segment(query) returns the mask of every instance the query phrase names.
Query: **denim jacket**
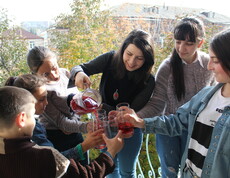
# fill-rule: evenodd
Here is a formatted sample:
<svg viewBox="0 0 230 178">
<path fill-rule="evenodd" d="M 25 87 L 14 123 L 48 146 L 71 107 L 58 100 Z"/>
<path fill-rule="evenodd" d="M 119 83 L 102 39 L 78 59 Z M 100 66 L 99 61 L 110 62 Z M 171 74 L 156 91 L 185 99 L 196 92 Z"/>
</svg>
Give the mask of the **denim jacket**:
<svg viewBox="0 0 230 178">
<path fill-rule="evenodd" d="M 173 114 L 166 116 L 158 116 L 151 118 L 145 118 L 145 127 L 142 132 L 149 133 L 154 133 L 167 135 L 172 136 L 176 136 L 181 134 L 184 129 L 188 131 L 188 137 L 185 151 L 182 158 L 181 163 L 181 178 L 193 177 L 186 168 L 185 161 L 187 157 L 188 151 L 188 144 L 191 137 L 195 121 L 200 113 L 206 106 L 213 95 L 223 84 L 218 84 L 217 86 L 207 87 L 203 89 L 198 93 L 188 102 L 181 106 L 173 116 Z M 225 107 L 221 116 L 218 120 L 213 130 L 210 144 L 207 155 L 205 159 L 202 171 L 201 178 L 223 178 L 230 177 L 230 105 Z"/>
</svg>

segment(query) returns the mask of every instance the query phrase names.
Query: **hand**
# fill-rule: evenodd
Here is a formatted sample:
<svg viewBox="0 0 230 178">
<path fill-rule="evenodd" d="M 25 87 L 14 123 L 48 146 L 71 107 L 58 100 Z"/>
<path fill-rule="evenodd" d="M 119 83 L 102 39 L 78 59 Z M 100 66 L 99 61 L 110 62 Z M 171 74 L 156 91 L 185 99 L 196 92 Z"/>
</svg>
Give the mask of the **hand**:
<svg viewBox="0 0 230 178">
<path fill-rule="evenodd" d="M 82 143 L 82 148 L 83 152 L 85 152 L 90 149 L 95 147 L 96 146 L 101 144 L 105 142 L 104 141 L 102 137 L 103 129 L 100 129 L 94 132 L 89 132 L 86 136 L 85 140 Z"/>
<path fill-rule="evenodd" d="M 91 83 L 90 78 L 83 72 L 78 72 L 75 77 L 75 85 L 80 88 L 85 89 L 90 87 Z"/>
<path fill-rule="evenodd" d="M 125 120 L 127 122 L 131 123 L 134 127 L 143 128 L 145 127 L 145 124 L 143 119 L 137 116 L 137 115 L 133 109 L 127 108 L 129 109 L 125 109 L 125 114 L 123 116 L 123 120 Z"/>
<path fill-rule="evenodd" d="M 111 139 L 107 138 L 105 134 L 103 133 L 102 135 L 107 147 L 107 151 L 110 153 L 113 158 L 114 158 L 117 153 L 123 148 L 124 142 L 123 140 L 121 131 L 119 131 L 117 135 L 113 138 Z"/>
</svg>

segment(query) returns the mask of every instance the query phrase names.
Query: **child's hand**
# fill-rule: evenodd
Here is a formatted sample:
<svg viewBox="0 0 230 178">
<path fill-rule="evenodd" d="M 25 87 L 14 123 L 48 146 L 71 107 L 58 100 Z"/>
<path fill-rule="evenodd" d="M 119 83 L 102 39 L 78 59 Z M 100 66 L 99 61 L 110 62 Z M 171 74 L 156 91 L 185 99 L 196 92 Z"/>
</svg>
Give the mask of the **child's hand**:
<svg viewBox="0 0 230 178">
<path fill-rule="evenodd" d="M 99 129 L 99 130 L 93 132 L 89 132 L 86 136 L 85 140 L 82 143 L 82 148 L 83 152 L 85 152 L 90 149 L 95 147 L 96 146 L 101 144 L 105 142 L 104 141 L 102 137 L 103 129 Z"/>
<path fill-rule="evenodd" d="M 112 157 L 116 157 L 114 156 L 123 148 L 124 142 L 122 137 L 122 133 L 120 130 L 117 135 L 113 138 L 111 139 L 107 138 L 105 134 L 103 133 L 102 135 L 108 149 L 107 150 L 111 155 Z"/>
</svg>

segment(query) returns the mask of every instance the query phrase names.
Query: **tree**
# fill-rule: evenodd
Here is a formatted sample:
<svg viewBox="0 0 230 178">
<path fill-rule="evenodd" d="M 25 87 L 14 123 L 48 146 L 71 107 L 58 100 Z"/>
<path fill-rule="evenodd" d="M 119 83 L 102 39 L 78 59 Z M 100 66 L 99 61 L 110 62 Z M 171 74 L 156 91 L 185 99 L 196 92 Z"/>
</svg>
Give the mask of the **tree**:
<svg viewBox="0 0 230 178">
<path fill-rule="evenodd" d="M 11 20 L 8 17 L 6 9 L 0 9 L 0 85 L 3 85 L 6 79 L 11 76 L 16 76 L 21 73 L 23 73 L 26 71 L 28 71 L 25 66 L 25 55 L 27 51 L 26 44 L 25 40 L 21 38 L 19 34 L 17 33 L 19 28 L 15 26 L 11 27 L 10 28 L 10 24 Z"/>
</svg>

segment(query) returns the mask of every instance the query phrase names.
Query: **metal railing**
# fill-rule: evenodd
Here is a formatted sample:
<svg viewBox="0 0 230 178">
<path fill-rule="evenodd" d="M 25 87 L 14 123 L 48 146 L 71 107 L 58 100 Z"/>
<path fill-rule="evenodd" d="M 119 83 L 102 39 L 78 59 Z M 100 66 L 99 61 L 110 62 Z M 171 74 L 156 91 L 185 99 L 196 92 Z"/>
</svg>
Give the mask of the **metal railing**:
<svg viewBox="0 0 230 178">
<path fill-rule="evenodd" d="M 149 164 L 150 170 L 148 170 L 148 177 L 151 178 L 156 178 L 156 174 L 151 161 L 150 159 L 149 148 L 149 136 L 151 135 L 147 134 L 146 137 L 145 143 L 143 141 L 143 144 L 145 144 L 146 154 L 148 163 Z M 139 173 L 137 174 L 137 178 L 145 178 L 145 176 L 143 172 L 142 167 L 138 158 L 137 165 L 138 171 Z M 158 171 L 158 176 L 159 174 L 158 178 L 161 177 L 161 169 L 159 166 Z"/>
</svg>

